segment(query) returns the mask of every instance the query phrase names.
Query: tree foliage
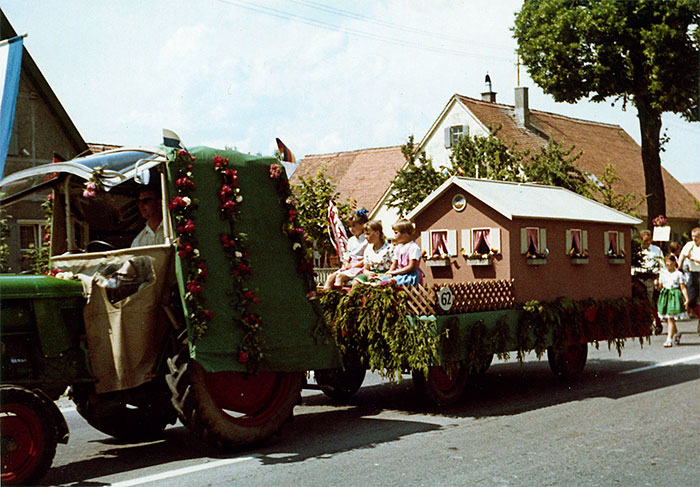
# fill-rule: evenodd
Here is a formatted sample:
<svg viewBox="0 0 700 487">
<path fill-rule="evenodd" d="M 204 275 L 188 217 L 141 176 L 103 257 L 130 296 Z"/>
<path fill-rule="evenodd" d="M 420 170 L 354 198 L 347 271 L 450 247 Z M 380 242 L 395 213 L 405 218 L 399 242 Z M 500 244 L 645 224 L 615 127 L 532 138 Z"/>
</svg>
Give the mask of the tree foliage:
<svg viewBox="0 0 700 487">
<path fill-rule="evenodd" d="M 540 152 L 533 155 L 528 163 L 522 167 L 527 181 L 549 185 L 560 186 L 587 197 L 591 196 L 590 184 L 585 174 L 574 165 L 575 161 L 579 159 L 582 153 L 574 153 L 575 147 L 564 149 L 561 145 L 550 140 L 547 145 L 541 148 Z"/>
<path fill-rule="evenodd" d="M 424 151 L 418 152 L 413 135 L 410 135 L 406 144 L 400 147 L 406 161 L 406 166 L 398 171 L 392 183 L 392 191 L 387 200 L 387 205 L 398 210 L 399 216 L 403 216 L 414 208 L 435 189 L 446 180 L 448 176 L 437 171 L 433 166 L 432 160 L 427 157 Z"/>
<path fill-rule="evenodd" d="M 604 171 L 600 178 L 595 182 L 589 184 L 591 196 L 605 205 L 636 217 L 640 217 L 638 209 L 645 200 L 645 198 L 641 198 L 630 192 L 621 194 L 616 192 L 613 187 L 620 179 L 613 165 L 606 164 Z"/>
<path fill-rule="evenodd" d="M 642 144 L 642 151 L 649 217 L 665 213 L 665 198 L 660 161 L 661 139 L 661 113 L 675 112 L 692 121 L 699 120 L 700 47 L 700 0 L 636 0 L 632 1 L 602 0 L 525 0 L 516 18 L 513 30 L 518 44 L 517 50 L 534 82 L 557 101 L 574 103 L 584 98 L 597 102 L 609 99 L 622 100 L 624 109 L 627 103 L 632 103 L 638 111 Z"/>
<path fill-rule="evenodd" d="M 10 248 L 8 240 L 10 233 L 10 226 L 8 222 L 9 217 L 8 217 L 4 208 L 0 208 L 0 272 L 9 272 L 9 262 Z"/>
<path fill-rule="evenodd" d="M 339 194 L 330 178 L 325 175 L 325 167 L 321 167 L 317 172 L 314 178 L 300 178 L 298 185 L 292 185 L 292 190 L 297 200 L 298 220 L 307 235 L 313 239 L 315 249 L 321 254 L 322 262 L 327 256 L 335 254 L 335 250 L 331 242 L 328 230 L 327 213 L 330 200 L 334 202 L 342 219 L 345 220 L 351 213 L 355 205 L 354 201 L 341 202 Z"/>
<path fill-rule="evenodd" d="M 486 137 L 480 136 L 464 136 L 460 138 L 452 149 L 450 160 L 452 167 L 452 173 L 473 177 L 502 181 L 508 181 L 519 182 L 523 180 L 522 167 L 522 162 L 526 152 L 518 151 L 514 145 L 509 147 L 500 139 L 496 136 L 500 127 Z"/>
</svg>

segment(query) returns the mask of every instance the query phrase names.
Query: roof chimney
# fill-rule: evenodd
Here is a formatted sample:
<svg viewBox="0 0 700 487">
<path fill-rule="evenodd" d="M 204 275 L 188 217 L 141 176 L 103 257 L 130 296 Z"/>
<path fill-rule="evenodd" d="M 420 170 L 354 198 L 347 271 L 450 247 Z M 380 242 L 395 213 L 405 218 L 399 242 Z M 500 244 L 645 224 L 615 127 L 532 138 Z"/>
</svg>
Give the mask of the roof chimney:
<svg viewBox="0 0 700 487">
<path fill-rule="evenodd" d="M 492 85 L 490 75 L 489 77 L 488 72 L 485 77 L 485 91 L 481 93 L 482 101 L 493 103 L 497 102 L 496 101 L 496 94 L 498 93 L 492 91 Z"/>
<path fill-rule="evenodd" d="M 530 114 L 528 98 L 528 87 L 515 87 L 515 117 L 518 127 L 527 128 L 530 126 Z"/>
</svg>

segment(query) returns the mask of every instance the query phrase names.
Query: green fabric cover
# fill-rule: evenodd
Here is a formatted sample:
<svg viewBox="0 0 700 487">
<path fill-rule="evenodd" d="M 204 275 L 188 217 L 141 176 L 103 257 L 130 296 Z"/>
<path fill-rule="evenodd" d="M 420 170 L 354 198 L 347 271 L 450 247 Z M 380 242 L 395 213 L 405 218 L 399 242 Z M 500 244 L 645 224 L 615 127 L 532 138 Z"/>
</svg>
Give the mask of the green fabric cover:
<svg viewBox="0 0 700 487">
<path fill-rule="evenodd" d="M 204 336 L 191 342 L 191 355 L 208 371 L 245 371 L 247 365 L 237 362 L 237 353 L 243 334 L 243 329 L 237 322 L 239 317 L 233 316 L 232 297 L 227 294 L 234 284 L 228 260 L 220 241 L 220 233 L 230 233 L 229 222 L 220 218 L 219 201 L 220 175 L 214 169 L 213 157 L 219 155 L 229 159 L 229 168 L 238 170 L 238 182 L 244 199 L 240 206 L 240 219 L 236 224 L 236 232 L 247 235 L 246 248 L 249 254 L 249 264 L 255 273 L 247 279 L 247 287 L 257 294 L 259 302 L 250 308 L 262 317 L 263 359 L 260 369 L 275 371 L 300 371 L 341 366 L 339 355 L 331 340 L 319 332 L 314 333 L 322 319 L 307 298 L 303 280 L 297 271 L 296 258 L 291 248 L 292 243 L 282 232 L 282 225 L 285 218 L 277 190 L 278 180 L 269 177 L 269 165 L 279 162 L 274 158 L 243 154 L 235 151 L 196 147 L 189 151 L 196 158 L 192 172 L 196 187 L 194 195 L 199 204 L 195 222 L 199 247 L 208 269 L 208 276 L 203 286 L 206 305 L 214 315 Z M 169 169 L 172 195 L 174 169 Z M 178 269 L 179 278 L 183 270 Z M 183 263 L 178 259 L 178 267 Z"/>
</svg>

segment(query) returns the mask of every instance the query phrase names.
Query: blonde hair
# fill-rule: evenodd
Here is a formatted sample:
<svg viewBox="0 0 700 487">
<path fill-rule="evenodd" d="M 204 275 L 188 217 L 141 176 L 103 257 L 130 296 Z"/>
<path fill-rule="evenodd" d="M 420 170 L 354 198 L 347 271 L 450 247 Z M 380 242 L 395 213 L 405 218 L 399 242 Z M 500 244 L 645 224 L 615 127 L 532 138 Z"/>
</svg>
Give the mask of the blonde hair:
<svg viewBox="0 0 700 487">
<path fill-rule="evenodd" d="M 364 225 L 368 220 L 366 214 L 362 213 L 355 212 L 349 217 L 348 222 L 351 226 L 357 224 Z"/>
<path fill-rule="evenodd" d="M 364 224 L 364 225 L 365 230 L 373 231 L 377 231 L 379 232 L 379 236 L 382 242 L 384 242 L 385 238 L 383 232 L 383 227 L 381 221 L 377 220 L 371 220 Z"/>
<path fill-rule="evenodd" d="M 415 227 L 413 223 L 406 219 L 400 219 L 392 225 L 392 230 L 397 233 L 405 233 L 411 236 L 415 230 Z"/>
</svg>

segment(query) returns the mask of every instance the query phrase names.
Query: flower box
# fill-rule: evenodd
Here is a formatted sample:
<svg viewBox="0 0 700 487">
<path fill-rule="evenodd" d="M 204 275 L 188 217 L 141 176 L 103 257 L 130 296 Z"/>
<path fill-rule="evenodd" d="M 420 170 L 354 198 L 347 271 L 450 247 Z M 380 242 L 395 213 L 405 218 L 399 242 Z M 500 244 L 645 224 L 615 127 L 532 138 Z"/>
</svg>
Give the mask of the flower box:
<svg viewBox="0 0 700 487">
<path fill-rule="evenodd" d="M 450 259 L 448 258 L 437 258 L 435 259 L 430 259 L 425 261 L 427 266 L 432 267 L 443 267 L 450 266 Z"/>
<path fill-rule="evenodd" d="M 623 256 L 612 256 L 607 258 L 610 264 L 624 264 L 625 262 L 625 257 Z"/>
<path fill-rule="evenodd" d="M 492 265 L 493 263 L 492 257 L 489 255 L 485 257 L 473 257 L 475 258 L 466 257 L 466 264 L 470 266 L 485 266 Z"/>
<path fill-rule="evenodd" d="M 571 263 L 575 265 L 588 264 L 589 260 L 589 258 L 587 257 L 572 257 L 571 259 Z"/>
<path fill-rule="evenodd" d="M 546 257 L 542 258 L 527 258 L 526 261 L 527 265 L 543 265 L 547 263 L 547 261 Z"/>
</svg>

